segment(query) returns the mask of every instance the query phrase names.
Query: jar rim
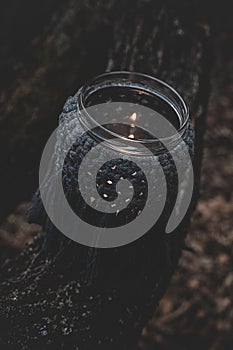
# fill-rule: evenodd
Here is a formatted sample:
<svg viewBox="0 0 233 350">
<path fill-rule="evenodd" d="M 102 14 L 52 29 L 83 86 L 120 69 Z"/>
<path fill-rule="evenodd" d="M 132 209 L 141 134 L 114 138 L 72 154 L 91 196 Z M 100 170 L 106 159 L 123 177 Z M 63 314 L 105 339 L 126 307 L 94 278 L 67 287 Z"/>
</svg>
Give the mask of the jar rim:
<svg viewBox="0 0 233 350">
<path fill-rule="evenodd" d="M 177 136 L 182 136 L 185 130 L 188 123 L 189 117 L 189 109 L 187 105 L 181 95 L 171 86 L 162 80 L 147 74 L 131 71 L 113 71 L 101 74 L 87 81 L 80 89 L 78 95 L 78 111 L 82 111 L 81 116 L 81 122 L 88 130 L 92 130 L 95 127 L 99 127 L 112 138 L 117 138 L 129 143 L 133 148 L 133 146 L 137 147 L 137 144 L 147 144 L 149 145 L 154 143 L 157 141 L 154 139 L 130 139 L 113 131 L 106 128 L 95 120 L 91 114 L 87 111 L 85 103 L 86 98 L 90 96 L 94 92 L 102 89 L 101 85 L 92 92 L 87 96 L 90 87 L 94 87 L 100 81 L 106 79 L 110 79 L 112 85 L 116 79 L 121 77 L 126 79 L 131 82 L 133 77 L 140 79 L 144 79 L 149 82 L 156 84 L 158 84 L 169 92 L 175 100 L 175 102 L 168 98 L 165 92 L 159 93 L 154 89 L 150 89 L 145 85 L 144 91 L 148 91 L 150 90 L 162 99 L 168 104 L 175 110 L 179 123 L 176 134 L 166 137 L 160 139 L 159 142 L 160 144 L 167 143 L 175 143 Z M 143 87 L 139 83 L 135 83 L 137 87 L 143 90 Z"/>
</svg>

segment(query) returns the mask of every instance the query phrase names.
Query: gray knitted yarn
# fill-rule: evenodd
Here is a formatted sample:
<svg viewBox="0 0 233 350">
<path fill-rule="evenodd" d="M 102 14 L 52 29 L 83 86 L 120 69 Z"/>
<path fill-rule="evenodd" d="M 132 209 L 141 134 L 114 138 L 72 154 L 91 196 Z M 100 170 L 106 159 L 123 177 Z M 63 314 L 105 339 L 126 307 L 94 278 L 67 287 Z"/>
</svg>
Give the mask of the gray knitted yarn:
<svg viewBox="0 0 233 350">
<path fill-rule="evenodd" d="M 177 189 L 177 173 L 176 169 L 177 163 L 184 173 L 185 173 L 189 158 L 193 156 L 193 129 L 189 122 L 183 137 L 183 142 L 179 142 L 169 153 L 166 149 L 158 155 L 146 156 L 140 156 L 140 160 L 143 165 L 143 169 L 146 169 L 150 176 L 153 176 L 153 188 L 148 189 L 146 186 L 146 177 L 143 173 L 131 159 L 129 155 L 122 154 L 114 150 L 110 150 L 103 146 L 101 152 L 97 152 L 94 160 L 89 162 L 87 172 L 78 176 L 80 165 L 88 152 L 98 144 L 89 134 L 85 132 L 78 119 L 77 103 L 79 94 L 79 91 L 75 96 L 68 99 L 64 107 L 63 112 L 60 117 L 54 156 L 57 169 L 63 169 L 63 188 L 70 205 L 77 215 L 82 215 L 89 216 L 93 219 L 94 212 L 86 202 L 82 200 L 79 189 L 79 182 L 83 180 L 82 177 L 88 177 L 88 173 L 93 173 L 95 168 L 95 163 L 104 164 L 96 176 L 96 180 L 100 197 L 95 198 L 96 208 L 98 208 L 98 201 L 103 200 L 103 193 L 107 197 L 109 201 L 114 199 L 116 192 L 116 185 L 120 178 L 128 179 L 134 187 L 134 196 L 127 211 L 123 210 L 117 218 L 119 223 L 121 215 L 127 221 L 128 214 L 133 219 L 132 212 L 136 215 L 142 210 L 146 202 L 147 192 L 157 188 L 157 200 L 159 201 L 163 194 L 161 189 L 161 194 L 158 190 L 160 186 L 159 172 L 159 168 L 162 168 L 166 178 L 168 193 L 167 198 L 167 202 L 174 202 Z M 108 227 L 108 221 L 114 221 L 114 215 L 105 215 L 99 218 L 99 224 L 104 218 L 103 226 Z M 52 197 L 52 186 L 49 181 L 44 185 L 48 187 L 48 196 Z M 64 165 L 60 156 L 61 152 L 67 154 Z M 111 177 L 112 186 L 106 185 L 106 180 Z M 113 160 L 106 163 L 106 158 L 110 158 Z M 130 177 L 130 173 L 134 173 L 134 177 Z M 185 188 L 185 180 L 181 185 Z M 186 153 L 188 148 L 189 154 Z M 94 223 L 98 225 L 98 221 Z"/>
</svg>

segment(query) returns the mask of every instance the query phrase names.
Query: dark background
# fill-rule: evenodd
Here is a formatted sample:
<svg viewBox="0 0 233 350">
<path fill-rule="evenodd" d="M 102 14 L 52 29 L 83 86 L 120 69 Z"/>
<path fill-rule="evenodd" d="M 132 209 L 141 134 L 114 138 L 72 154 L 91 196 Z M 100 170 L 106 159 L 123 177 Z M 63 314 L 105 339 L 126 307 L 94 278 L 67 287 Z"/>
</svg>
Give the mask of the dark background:
<svg viewBox="0 0 233 350">
<path fill-rule="evenodd" d="M 48 137 L 57 124 L 57 119 L 66 98 L 73 93 L 89 78 L 104 71 L 106 67 L 108 49 L 111 44 L 112 34 L 112 17 L 120 15 L 107 12 L 111 1 L 64 1 L 52 0 L 36 2 L 26 0 L 18 1 L 1 1 L 0 22 L 0 155 L 1 167 L 0 171 L 1 187 L 0 217 L 2 221 L 0 232 L 1 261 L 20 252 L 26 241 L 41 229 L 35 225 L 30 225 L 25 222 L 24 215 L 28 202 L 38 183 L 38 168 L 41 152 Z M 191 349 L 231 350 L 233 345 L 233 303 L 232 299 L 233 283 L 233 217 L 232 194 L 233 159 L 233 115 L 232 111 L 233 79 L 233 68 L 232 31 L 230 1 L 196 1 L 196 12 L 192 15 L 203 19 L 202 26 L 213 36 L 213 65 L 211 71 L 211 92 L 207 115 L 207 129 L 205 137 L 200 198 L 186 242 L 187 248 L 180 261 L 178 269 L 167 292 L 153 318 L 143 332 L 141 348 L 145 350 L 155 349 L 167 349 L 180 350 Z M 188 1 L 178 1 L 177 6 L 188 14 L 190 10 Z M 31 163 L 30 171 L 25 171 Z M 14 172 L 7 170 L 12 168 L 13 163 Z M 133 3 L 129 1 L 129 10 Z"/>
</svg>

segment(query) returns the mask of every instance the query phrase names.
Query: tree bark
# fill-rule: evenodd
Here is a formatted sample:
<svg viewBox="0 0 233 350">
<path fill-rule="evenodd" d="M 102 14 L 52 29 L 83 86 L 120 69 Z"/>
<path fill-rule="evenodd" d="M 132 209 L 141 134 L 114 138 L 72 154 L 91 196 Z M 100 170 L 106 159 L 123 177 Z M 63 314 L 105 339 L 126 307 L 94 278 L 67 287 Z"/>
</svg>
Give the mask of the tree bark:
<svg viewBox="0 0 233 350">
<path fill-rule="evenodd" d="M 107 63 L 112 26 L 110 12 L 112 1 L 107 6 L 94 9 L 85 2 L 80 0 L 71 0 L 65 3 L 58 0 L 45 1 L 35 4 L 27 0 L 19 3 L 13 0 L 1 5 L 1 31 L 0 42 L 1 46 L 0 57 L 1 68 L 0 123 L 0 157 L 1 161 L 0 180 L 0 222 L 21 200 L 29 200 L 38 185 L 38 173 L 40 157 L 47 139 L 57 124 L 57 117 L 61 110 L 67 96 L 74 93 L 86 80 L 104 71 Z"/>
</svg>

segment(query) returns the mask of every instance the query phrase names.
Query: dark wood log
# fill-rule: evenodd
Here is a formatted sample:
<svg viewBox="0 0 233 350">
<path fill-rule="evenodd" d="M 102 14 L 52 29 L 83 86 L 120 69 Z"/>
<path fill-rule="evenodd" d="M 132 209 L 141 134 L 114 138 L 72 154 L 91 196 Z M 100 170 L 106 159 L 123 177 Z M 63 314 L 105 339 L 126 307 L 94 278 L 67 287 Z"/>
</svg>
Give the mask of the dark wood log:
<svg viewBox="0 0 233 350">
<path fill-rule="evenodd" d="M 0 99 L 0 157 L 1 161 L 0 180 L 0 222 L 21 200 L 29 200 L 38 185 L 38 173 L 40 156 L 46 141 L 57 124 L 57 118 L 67 97 L 71 94 L 88 79 L 104 71 L 108 60 L 108 50 L 110 42 L 112 28 L 110 12 L 112 1 L 107 6 L 94 9 L 85 2 L 78 0 L 71 0 L 65 3 L 58 0 L 43 1 L 37 4 L 33 4 L 29 1 L 24 1 L 19 5 L 15 0 L 1 4 L 0 39 L 1 48 L 0 53 L 1 94 Z"/>
<path fill-rule="evenodd" d="M 196 132 L 195 162 L 196 179 L 199 178 L 205 112 L 208 95 L 208 76 L 210 65 L 210 56 L 208 24 L 201 22 L 195 7 L 187 9 L 184 3 L 140 0 L 127 2 L 123 0 L 96 6 L 94 10 L 89 1 L 84 5 L 76 1 L 70 1 L 64 8 L 66 15 L 62 14 L 55 21 L 56 25 L 40 38 L 35 54 L 44 46 L 42 57 L 32 69 L 33 75 L 25 73 L 23 86 L 30 86 L 31 99 L 30 106 L 37 106 L 38 110 L 27 107 L 29 95 L 19 90 L 19 98 L 15 92 L 8 93 L 11 98 L 4 110 L 10 110 L 2 122 L 5 127 L 10 116 L 13 120 L 12 133 L 20 127 L 15 140 L 10 140 L 9 149 L 15 169 L 22 168 L 17 186 L 12 188 L 16 199 L 9 204 L 6 210 L 22 196 L 22 190 L 17 188 L 20 182 L 24 188 L 30 176 L 35 176 L 38 166 L 39 154 L 48 135 L 56 123 L 55 115 L 64 95 L 69 93 L 90 76 L 104 70 L 128 69 L 154 75 L 165 80 L 181 92 L 189 104 Z M 184 223 L 170 237 L 158 237 L 152 246 L 145 242 L 136 242 L 138 251 L 143 247 L 143 258 L 137 253 L 133 258 L 133 265 L 125 267 L 127 273 L 122 281 L 119 275 L 113 276 L 116 289 L 117 300 L 105 290 L 105 284 L 95 287 L 80 285 L 80 276 L 76 270 L 78 261 L 83 264 L 80 258 L 76 260 L 77 244 L 57 233 L 48 239 L 45 233 L 37 238 L 32 246 L 28 247 L 18 260 L 7 265 L 1 274 L 0 321 L 1 338 L 3 343 L 21 349 L 73 349 L 90 350 L 97 349 L 106 350 L 133 349 L 136 345 L 141 329 L 152 314 L 154 305 L 159 301 L 177 264 L 182 248 L 184 238 L 187 232 L 190 214 L 196 201 L 196 196 Z M 63 32 L 67 35 L 68 39 L 63 39 L 68 46 L 59 58 L 57 46 Z M 103 330 L 101 325 L 102 317 L 105 321 L 109 317 L 118 320 L 113 329 L 112 322 Z M 132 301 L 140 288 L 141 303 L 132 310 Z M 11 165 L 3 175 L 1 184 L 6 182 L 6 177 L 12 169 Z M 80 257 L 86 253 L 86 247 L 78 246 Z M 29 181 L 27 195 L 35 185 L 35 181 Z M 14 116 L 17 110 L 22 117 L 19 123 Z M 124 257 L 128 252 L 125 246 L 121 253 Z M 147 277 L 141 286 L 141 279 L 142 273 Z M 16 179 L 14 175 L 10 176 L 11 186 Z M 112 253 L 106 254 L 106 264 Z M 29 163 L 34 170 L 29 174 Z M 103 47 L 103 39 L 108 41 Z M 64 42 L 60 49 L 64 51 Z M 142 265 L 139 274 L 137 268 Z M 197 196 L 198 180 L 195 195 Z"/>
</svg>

